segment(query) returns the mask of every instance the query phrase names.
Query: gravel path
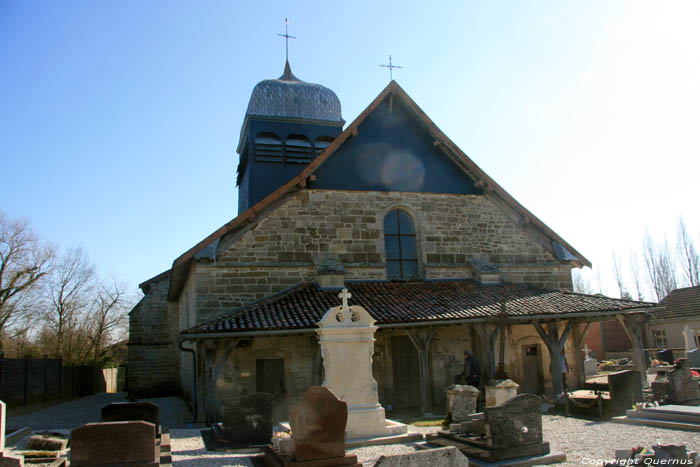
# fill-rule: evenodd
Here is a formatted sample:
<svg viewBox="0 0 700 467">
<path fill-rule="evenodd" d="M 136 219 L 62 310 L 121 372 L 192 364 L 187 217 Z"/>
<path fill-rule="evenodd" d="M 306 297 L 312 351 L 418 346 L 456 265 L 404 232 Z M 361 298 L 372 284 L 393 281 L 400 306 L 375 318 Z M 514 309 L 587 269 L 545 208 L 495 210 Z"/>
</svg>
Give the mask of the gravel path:
<svg viewBox="0 0 700 467">
<path fill-rule="evenodd" d="M 71 401 L 51 406 L 32 413 L 7 418 L 7 428 L 19 428 L 28 426 L 35 430 L 46 430 L 69 429 L 75 428 L 86 423 L 99 422 L 102 407 L 110 403 L 126 401 L 127 393 L 100 393 Z M 159 406 L 159 417 L 161 425 L 169 428 L 187 425 L 191 420 L 190 411 L 181 399 L 174 397 L 166 397 L 164 398 L 138 399 L 142 402 L 153 402 Z"/>
</svg>

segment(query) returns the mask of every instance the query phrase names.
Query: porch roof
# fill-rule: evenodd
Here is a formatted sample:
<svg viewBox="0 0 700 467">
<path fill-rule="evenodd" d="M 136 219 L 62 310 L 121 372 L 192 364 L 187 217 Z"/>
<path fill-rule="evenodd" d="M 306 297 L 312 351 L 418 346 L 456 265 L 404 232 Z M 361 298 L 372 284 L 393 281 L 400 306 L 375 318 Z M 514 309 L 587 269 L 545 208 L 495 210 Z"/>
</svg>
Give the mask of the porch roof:
<svg viewBox="0 0 700 467">
<path fill-rule="evenodd" d="M 501 303 L 505 303 L 508 316 L 515 321 L 542 319 L 583 317 L 600 317 L 611 314 L 650 310 L 658 304 L 627 300 L 512 284 L 482 285 L 472 280 L 444 280 L 444 281 L 398 282 L 379 281 L 369 282 L 347 282 L 346 286 L 351 293 L 350 305 L 361 305 L 376 319 L 378 326 L 386 327 L 416 324 L 446 324 L 457 321 L 483 321 L 497 318 L 501 308 Z M 226 315 L 183 331 L 182 336 L 270 331 L 287 331 L 291 333 L 314 329 L 327 310 L 341 304 L 337 290 L 322 290 L 314 283 L 305 283 L 233 311 Z"/>
</svg>

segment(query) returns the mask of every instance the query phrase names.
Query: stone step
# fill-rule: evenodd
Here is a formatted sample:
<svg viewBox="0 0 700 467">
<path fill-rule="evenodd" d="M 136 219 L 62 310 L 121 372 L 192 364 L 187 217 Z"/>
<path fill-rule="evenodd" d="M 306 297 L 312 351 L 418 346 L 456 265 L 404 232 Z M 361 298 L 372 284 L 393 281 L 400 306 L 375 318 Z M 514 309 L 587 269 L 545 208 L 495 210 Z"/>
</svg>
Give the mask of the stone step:
<svg viewBox="0 0 700 467">
<path fill-rule="evenodd" d="M 613 417 L 611 421 L 615 423 L 632 424 L 649 426 L 654 427 L 665 428 L 689 431 L 700 431 L 700 424 L 694 423 L 675 422 L 655 419 L 622 416 L 620 417 Z"/>
<path fill-rule="evenodd" d="M 691 423 L 700 424 L 700 414 L 690 413 L 684 413 L 673 411 L 642 409 L 637 410 L 626 410 L 627 417 L 634 418 L 651 419 L 672 422 Z"/>
</svg>

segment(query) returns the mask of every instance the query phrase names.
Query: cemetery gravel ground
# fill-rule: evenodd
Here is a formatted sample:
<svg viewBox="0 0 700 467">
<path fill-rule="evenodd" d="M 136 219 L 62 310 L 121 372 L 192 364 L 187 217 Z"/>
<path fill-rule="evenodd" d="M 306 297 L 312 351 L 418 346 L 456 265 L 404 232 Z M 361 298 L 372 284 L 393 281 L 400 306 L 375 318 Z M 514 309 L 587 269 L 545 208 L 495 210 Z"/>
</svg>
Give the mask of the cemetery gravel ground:
<svg viewBox="0 0 700 467">
<path fill-rule="evenodd" d="M 639 445 L 648 447 L 659 442 L 665 444 L 683 444 L 693 449 L 700 449 L 700 433 L 632 425 L 627 425 L 550 415 L 543 415 L 544 439 L 549 442 L 552 450 L 566 453 L 568 461 L 560 465 L 581 466 L 583 458 L 604 459 L 612 457 L 615 449 L 628 449 Z M 170 427 L 173 459 L 176 466 L 253 466 L 249 455 L 206 451 L 199 432 L 201 428 L 186 428 L 192 418 L 183 401 L 174 397 L 146 399 L 159 405 L 161 421 L 164 427 Z M 48 429 L 66 431 L 86 423 L 99 421 L 100 409 L 107 403 L 125 400 L 125 393 L 112 394 L 99 394 L 52 406 L 36 412 L 8 418 L 8 427 L 19 428 L 27 425 L 36 431 Z M 415 449 L 411 444 L 372 446 L 348 450 L 367 466 L 382 455 L 411 452 Z M 410 427 L 411 431 L 424 433 L 438 431 L 438 427 Z"/>
</svg>

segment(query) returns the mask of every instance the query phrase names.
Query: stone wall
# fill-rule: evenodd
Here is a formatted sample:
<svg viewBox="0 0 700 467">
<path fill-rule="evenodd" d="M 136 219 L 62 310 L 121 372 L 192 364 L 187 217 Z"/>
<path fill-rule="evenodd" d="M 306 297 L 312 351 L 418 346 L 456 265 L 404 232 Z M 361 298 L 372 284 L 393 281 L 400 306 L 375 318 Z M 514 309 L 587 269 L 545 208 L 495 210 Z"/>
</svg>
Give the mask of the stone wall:
<svg viewBox="0 0 700 467">
<path fill-rule="evenodd" d="M 314 258 L 333 255 L 338 257 L 346 269 L 345 280 L 381 280 L 386 278 L 383 227 L 384 215 L 394 208 L 404 209 L 414 218 L 417 234 L 417 253 L 422 278 L 472 278 L 472 271 L 467 263 L 472 260 L 486 261 L 500 266 L 504 281 L 571 290 L 570 267 L 557 263 L 549 251 L 484 196 L 417 193 L 369 192 L 325 190 L 303 190 L 289 196 L 269 213 L 242 230 L 221 240 L 216 263 L 199 262 L 184 294 L 192 293 L 197 311 L 197 322 L 204 322 L 239 307 L 315 278 Z"/>
<path fill-rule="evenodd" d="M 173 394 L 179 392 L 178 373 L 179 351 L 177 347 L 176 338 L 179 331 L 179 311 L 177 305 L 167 302 L 168 277 L 152 284 L 148 293 L 129 314 L 128 373 L 128 392 L 141 396 L 165 394 Z"/>
</svg>

